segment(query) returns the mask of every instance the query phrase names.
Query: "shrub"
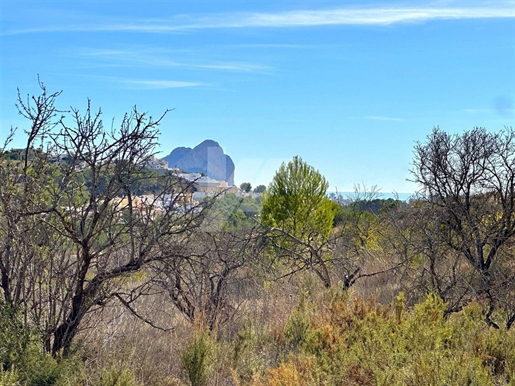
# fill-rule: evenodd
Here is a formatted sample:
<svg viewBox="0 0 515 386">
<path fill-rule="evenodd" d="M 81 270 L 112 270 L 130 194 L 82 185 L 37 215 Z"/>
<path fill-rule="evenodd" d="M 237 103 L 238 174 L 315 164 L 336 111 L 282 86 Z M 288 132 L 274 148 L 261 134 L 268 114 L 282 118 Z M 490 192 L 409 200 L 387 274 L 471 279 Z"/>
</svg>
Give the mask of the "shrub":
<svg viewBox="0 0 515 386">
<path fill-rule="evenodd" d="M 56 359 L 44 352 L 42 344 L 37 334 L 22 323 L 19 311 L 4 303 L 0 303 L 0 361 L 1 365 L 0 386 L 9 385 L 40 386 L 49 386 L 58 385 L 61 380 L 71 377 L 73 373 L 80 370 L 81 364 L 76 361 L 74 356 Z"/>
<path fill-rule="evenodd" d="M 20 385 L 19 381 L 19 377 L 17 371 L 14 369 L 9 370 L 5 370 L 2 368 L 0 368 L 0 386 L 18 386 Z"/>
<path fill-rule="evenodd" d="M 513 331 L 497 330 L 485 326 L 480 307 L 474 304 L 446 319 L 444 315 L 446 305 L 437 295 L 429 294 L 423 302 L 410 309 L 405 309 L 402 296 L 398 296 L 391 307 L 384 307 L 358 299 L 346 299 L 342 297 L 335 297 L 332 302 L 318 306 L 311 304 L 311 312 L 300 313 L 296 309 L 286 324 L 286 336 L 293 343 L 290 347 L 291 353 L 276 367 L 254 382 L 254 384 L 279 385 L 293 384 L 312 385 L 324 384 L 365 385 L 387 384 L 392 385 L 487 385 L 514 384 L 515 335 Z"/>
<path fill-rule="evenodd" d="M 141 384 L 137 383 L 133 374 L 129 369 L 123 368 L 119 368 L 118 366 L 115 366 L 102 370 L 98 379 L 94 384 L 94 386 L 137 386 Z"/>
<path fill-rule="evenodd" d="M 207 332 L 201 331 L 195 331 L 192 341 L 186 346 L 181 355 L 182 363 L 184 369 L 192 386 L 202 386 L 206 384 L 207 378 L 210 373 L 211 372 L 215 353 L 215 341 Z"/>
</svg>

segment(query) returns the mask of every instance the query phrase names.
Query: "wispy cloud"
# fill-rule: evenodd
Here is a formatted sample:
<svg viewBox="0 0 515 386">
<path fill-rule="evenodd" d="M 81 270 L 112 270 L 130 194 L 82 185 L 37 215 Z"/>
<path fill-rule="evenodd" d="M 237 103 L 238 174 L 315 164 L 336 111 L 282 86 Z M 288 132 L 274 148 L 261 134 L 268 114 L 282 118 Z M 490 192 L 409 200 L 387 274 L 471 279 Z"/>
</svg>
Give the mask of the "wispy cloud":
<svg viewBox="0 0 515 386">
<path fill-rule="evenodd" d="M 468 114 L 480 114 L 489 113 L 493 112 L 493 109 L 487 109 L 471 108 L 467 108 L 462 111 Z"/>
<path fill-rule="evenodd" d="M 297 11 L 273 14 L 258 13 L 244 16 L 237 20 L 233 20 L 232 24 L 226 24 L 230 27 L 302 27 L 332 25 L 384 25 L 411 22 L 421 22 L 442 19 L 465 19 L 488 18 L 513 18 L 515 12 L 512 6 L 493 7 L 453 8 L 419 8 L 415 7 L 399 8 L 343 8 L 327 10 L 307 11 Z"/>
<path fill-rule="evenodd" d="M 111 50 L 105 49 L 83 50 L 78 53 L 79 56 L 92 58 L 134 66 L 155 67 L 171 67 L 189 69 L 212 70 L 242 72 L 249 72 L 268 73 L 274 70 L 269 66 L 249 62 L 237 61 L 215 61 L 200 63 L 177 61 L 169 58 L 174 55 L 174 52 L 147 47 L 135 47 L 137 48 Z"/>
<path fill-rule="evenodd" d="M 206 86 L 206 84 L 198 82 L 179 81 L 173 80 L 160 80 L 138 79 L 123 78 L 111 77 L 101 77 L 106 80 L 120 85 L 125 88 L 130 89 L 154 90 L 159 89 L 185 88 L 189 87 L 193 87 Z"/>
<path fill-rule="evenodd" d="M 502 18 L 515 18 L 515 6 L 513 1 L 491 3 L 481 6 L 454 6 L 438 3 L 422 7 L 407 6 L 373 7 L 350 7 L 319 10 L 307 10 L 287 11 L 275 13 L 230 13 L 206 15 L 179 15 L 164 19 L 109 20 L 102 23 L 63 25 L 56 25 L 23 29 L 5 30 L 2 35 L 44 32 L 55 32 L 82 31 L 95 32 L 108 31 L 140 33 L 167 33 L 205 29 L 238 28 L 287 28 L 344 25 L 388 25 L 400 23 L 418 23 L 436 20 L 477 19 Z"/>
<path fill-rule="evenodd" d="M 370 120 L 387 121 L 393 121 L 400 122 L 405 120 L 401 118 L 400 118 L 384 116 L 366 116 L 365 118 Z"/>
</svg>

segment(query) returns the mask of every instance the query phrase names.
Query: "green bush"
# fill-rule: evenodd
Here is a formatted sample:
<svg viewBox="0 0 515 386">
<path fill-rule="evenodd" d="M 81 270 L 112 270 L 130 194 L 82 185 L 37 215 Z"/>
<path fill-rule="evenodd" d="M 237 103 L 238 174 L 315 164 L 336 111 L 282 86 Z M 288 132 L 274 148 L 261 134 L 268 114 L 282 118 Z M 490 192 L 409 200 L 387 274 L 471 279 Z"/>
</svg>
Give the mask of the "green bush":
<svg viewBox="0 0 515 386">
<path fill-rule="evenodd" d="M 15 369 L 7 370 L 2 369 L 4 368 L 0 368 L 0 386 L 20 386 L 18 373 Z"/>
<path fill-rule="evenodd" d="M 303 344 L 307 337 L 307 333 L 309 328 L 309 321 L 307 317 L 304 312 L 300 311 L 294 311 L 287 323 L 285 327 L 285 336 L 291 348 L 295 351 Z"/>
<path fill-rule="evenodd" d="M 72 374 L 80 369 L 81 365 L 74 357 L 57 359 L 44 352 L 42 343 L 37 334 L 22 323 L 19 311 L 4 303 L 0 303 L 0 343 L 1 381 L 0 386 L 7 385 L 40 386 L 48 386 L 59 385 L 59 381 L 70 378 Z"/>
<path fill-rule="evenodd" d="M 95 386 L 137 386 L 140 384 L 137 383 L 133 374 L 130 370 L 125 368 L 121 368 L 117 366 L 112 366 L 102 370 L 97 380 L 92 384 Z"/>
<path fill-rule="evenodd" d="M 192 340 L 184 349 L 181 356 L 183 369 L 186 371 L 188 378 L 192 386 L 201 386 L 205 385 L 212 368 L 213 363 L 215 356 L 216 343 L 212 337 L 207 332 L 201 331 L 199 332 L 195 332 Z"/>
<path fill-rule="evenodd" d="M 0 360 L 1 366 L 4 371 L 9 371 L 13 366 L 17 366 L 24 354 L 28 349 L 31 337 L 30 330 L 24 327 L 18 311 L 14 309 L 6 303 L 0 302 Z"/>
</svg>

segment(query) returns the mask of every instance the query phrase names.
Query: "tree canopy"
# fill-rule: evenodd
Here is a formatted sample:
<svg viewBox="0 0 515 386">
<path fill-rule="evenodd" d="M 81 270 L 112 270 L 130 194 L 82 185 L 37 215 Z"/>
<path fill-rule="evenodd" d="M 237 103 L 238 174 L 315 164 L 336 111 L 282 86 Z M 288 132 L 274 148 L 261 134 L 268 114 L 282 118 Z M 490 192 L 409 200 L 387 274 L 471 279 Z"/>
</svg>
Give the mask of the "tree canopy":
<svg viewBox="0 0 515 386">
<path fill-rule="evenodd" d="M 281 164 L 265 194 L 262 209 L 262 222 L 269 226 L 280 228 L 299 238 L 306 239 L 316 237 L 320 235 L 327 237 L 331 231 L 334 217 L 333 205 L 326 195 L 329 184 L 322 174 L 302 160 L 299 156 L 295 156 L 291 162 Z"/>
<path fill-rule="evenodd" d="M 259 185 L 253 189 L 253 192 L 256 193 L 262 193 L 266 190 L 266 186 L 264 185 Z"/>
<path fill-rule="evenodd" d="M 249 193 L 251 191 L 252 187 L 252 185 L 248 182 L 244 182 L 240 184 L 240 189 L 242 192 Z"/>
</svg>

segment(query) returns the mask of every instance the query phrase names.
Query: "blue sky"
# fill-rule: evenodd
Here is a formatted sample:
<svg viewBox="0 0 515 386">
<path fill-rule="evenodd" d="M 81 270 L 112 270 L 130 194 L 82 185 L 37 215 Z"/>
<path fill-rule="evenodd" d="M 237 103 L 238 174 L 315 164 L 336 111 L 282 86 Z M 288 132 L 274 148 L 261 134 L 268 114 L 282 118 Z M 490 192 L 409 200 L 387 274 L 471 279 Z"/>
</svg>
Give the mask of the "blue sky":
<svg viewBox="0 0 515 386">
<path fill-rule="evenodd" d="M 408 181 L 415 141 L 423 141 L 435 125 L 452 133 L 482 126 L 494 132 L 515 124 L 515 1 L 330 1 L 318 0 L 262 1 L 44 1 L 2 0 L 0 4 L 1 89 L 0 94 L 0 139 L 4 139 L 10 126 L 25 127 L 14 106 L 18 87 L 23 95 L 37 92 L 37 74 L 50 91 L 64 90 L 57 104 L 65 110 L 71 106 L 84 110 L 89 97 L 94 108 L 102 108 L 105 123 L 116 122 L 135 105 L 156 117 L 166 109 L 172 109 L 161 125 L 161 149 L 163 157 L 177 146 L 193 147 L 207 138 L 217 141 L 236 163 L 235 183 L 268 184 L 281 163 L 298 155 L 321 172 L 330 182 L 330 190 L 351 191 L 356 184 L 377 187 L 383 192 L 413 193 L 418 187 Z"/>
</svg>

